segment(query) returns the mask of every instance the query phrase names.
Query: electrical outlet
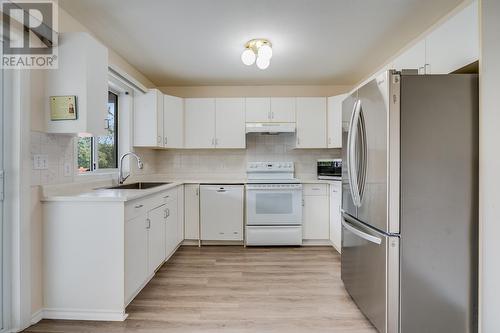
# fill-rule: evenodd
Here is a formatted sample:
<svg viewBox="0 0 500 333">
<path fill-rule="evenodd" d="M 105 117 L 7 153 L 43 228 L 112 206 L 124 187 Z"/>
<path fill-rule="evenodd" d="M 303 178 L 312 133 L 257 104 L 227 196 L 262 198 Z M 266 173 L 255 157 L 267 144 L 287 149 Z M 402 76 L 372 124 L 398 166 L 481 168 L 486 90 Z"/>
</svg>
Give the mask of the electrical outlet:
<svg viewBox="0 0 500 333">
<path fill-rule="evenodd" d="M 44 154 L 35 154 L 33 157 L 34 164 L 33 167 L 34 170 L 44 170 L 48 169 L 48 165 L 49 161 L 48 155 Z"/>
<path fill-rule="evenodd" d="M 63 167 L 63 173 L 65 177 L 70 177 L 72 174 L 72 163 L 68 162 L 64 162 Z"/>
</svg>

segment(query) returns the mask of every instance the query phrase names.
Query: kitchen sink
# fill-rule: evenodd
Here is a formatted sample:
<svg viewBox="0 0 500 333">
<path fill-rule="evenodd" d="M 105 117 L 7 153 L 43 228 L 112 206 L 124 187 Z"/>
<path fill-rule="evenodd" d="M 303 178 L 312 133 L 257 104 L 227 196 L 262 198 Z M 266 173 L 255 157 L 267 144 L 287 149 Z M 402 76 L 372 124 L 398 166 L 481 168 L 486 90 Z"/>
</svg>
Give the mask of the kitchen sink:
<svg viewBox="0 0 500 333">
<path fill-rule="evenodd" d="M 171 184 L 170 182 L 135 182 L 137 183 L 124 184 L 106 188 L 107 189 L 133 189 L 142 190 L 157 187 L 159 186 Z"/>
</svg>

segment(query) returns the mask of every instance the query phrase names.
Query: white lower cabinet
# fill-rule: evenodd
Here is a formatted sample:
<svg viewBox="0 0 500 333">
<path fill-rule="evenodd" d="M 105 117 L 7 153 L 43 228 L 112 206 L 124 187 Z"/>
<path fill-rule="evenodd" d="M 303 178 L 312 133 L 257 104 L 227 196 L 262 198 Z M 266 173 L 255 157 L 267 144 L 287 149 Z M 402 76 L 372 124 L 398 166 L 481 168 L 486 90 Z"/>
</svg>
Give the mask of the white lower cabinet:
<svg viewBox="0 0 500 333">
<path fill-rule="evenodd" d="M 148 243 L 147 214 L 146 214 L 135 217 L 129 220 L 125 221 L 125 299 L 127 303 L 133 298 L 139 289 L 148 278 Z"/>
<path fill-rule="evenodd" d="M 132 299 L 167 258 L 171 256 L 179 244 L 178 232 L 177 195 L 179 189 L 176 188 L 130 202 L 125 205 L 125 299 L 127 303 Z"/>
<path fill-rule="evenodd" d="M 200 185 L 201 229 L 201 239 L 205 240 L 228 241 L 226 240 L 237 241 L 243 241 L 243 211 L 244 185 Z"/>
<path fill-rule="evenodd" d="M 329 216 L 330 224 L 330 240 L 332 244 L 339 253 L 341 252 L 341 204 L 342 190 L 341 181 L 335 181 L 330 184 L 330 218 Z"/>
<path fill-rule="evenodd" d="M 184 239 L 184 185 L 182 185 L 177 187 L 177 222 L 178 220 L 177 227 L 177 240 L 178 244 L 182 243 Z"/>
<path fill-rule="evenodd" d="M 153 274 L 156 269 L 164 262 L 166 256 L 165 253 L 166 238 L 165 235 L 165 214 L 166 206 L 162 205 L 148 212 L 148 220 L 147 218 L 148 231 L 149 241 L 148 239 L 149 255 L 149 273 Z"/>
<path fill-rule="evenodd" d="M 199 192 L 200 184 L 186 184 L 184 187 L 184 238 L 187 240 L 199 240 L 200 237 L 199 232 L 200 227 L 199 223 L 200 219 L 200 213 L 199 209 L 200 207 Z"/>
<path fill-rule="evenodd" d="M 303 209 L 303 239 L 308 240 L 329 240 L 329 205 L 328 184 L 304 184 Z"/>
<path fill-rule="evenodd" d="M 165 252 L 167 259 L 171 256 L 179 243 L 178 242 L 178 237 L 177 204 L 177 200 L 170 200 L 165 206 L 165 223 L 166 229 L 165 227 L 166 243 L 166 252 Z"/>
</svg>

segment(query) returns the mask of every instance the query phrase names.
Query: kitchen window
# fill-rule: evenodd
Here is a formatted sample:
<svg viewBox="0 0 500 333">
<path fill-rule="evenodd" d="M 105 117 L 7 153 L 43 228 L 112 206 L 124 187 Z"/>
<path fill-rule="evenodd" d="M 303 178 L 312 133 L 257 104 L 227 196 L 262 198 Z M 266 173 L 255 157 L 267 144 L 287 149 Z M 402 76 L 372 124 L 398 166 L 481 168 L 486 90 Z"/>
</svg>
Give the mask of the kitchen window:
<svg viewBox="0 0 500 333">
<path fill-rule="evenodd" d="M 85 173 L 99 170 L 114 169 L 118 168 L 118 95 L 110 91 L 108 93 L 108 107 L 107 128 L 108 134 L 105 136 L 89 137 L 91 136 L 78 136 L 77 153 L 78 173 Z"/>
</svg>

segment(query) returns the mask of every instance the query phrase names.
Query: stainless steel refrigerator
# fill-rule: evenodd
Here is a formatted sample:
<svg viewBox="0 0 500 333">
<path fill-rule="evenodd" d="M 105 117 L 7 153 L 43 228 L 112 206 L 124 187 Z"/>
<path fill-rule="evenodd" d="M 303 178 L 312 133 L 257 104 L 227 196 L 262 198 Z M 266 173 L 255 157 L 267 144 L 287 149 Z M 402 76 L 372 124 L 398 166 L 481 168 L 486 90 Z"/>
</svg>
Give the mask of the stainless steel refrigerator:
<svg viewBox="0 0 500 333">
<path fill-rule="evenodd" d="M 342 251 L 341 266 L 344 285 L 357 305 L 379 332 L 386 333 L 456 333 L 477 331 L 478 185 L 478 76 L 469 74 L 453 75 L 407 75 L 392 71 L 387 71 L 358 89 L 343 102 L 343 159 L 345 163 L 342 180 Z"/>
</svg>

